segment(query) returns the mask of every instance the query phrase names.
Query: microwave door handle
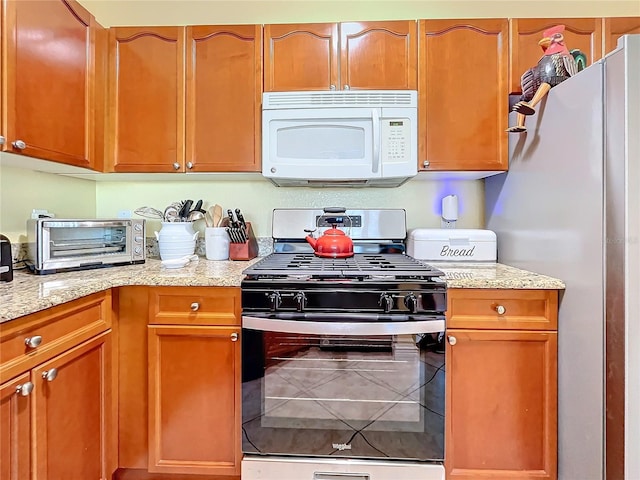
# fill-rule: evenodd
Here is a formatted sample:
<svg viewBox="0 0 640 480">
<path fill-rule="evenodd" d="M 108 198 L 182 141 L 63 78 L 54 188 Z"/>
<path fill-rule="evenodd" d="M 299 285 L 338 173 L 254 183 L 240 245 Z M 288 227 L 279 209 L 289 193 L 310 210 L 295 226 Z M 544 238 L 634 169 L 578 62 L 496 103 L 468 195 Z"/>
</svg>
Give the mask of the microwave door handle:
<svg viewBox="0 0 640 480">
<path fill-rule="evenodd" d="M 374 108 L 372 110 L 373 138 L 373 156 L 372 173 L 378 173 L 380 168 L 380 114 L 378 109 Z"/>
</svg>

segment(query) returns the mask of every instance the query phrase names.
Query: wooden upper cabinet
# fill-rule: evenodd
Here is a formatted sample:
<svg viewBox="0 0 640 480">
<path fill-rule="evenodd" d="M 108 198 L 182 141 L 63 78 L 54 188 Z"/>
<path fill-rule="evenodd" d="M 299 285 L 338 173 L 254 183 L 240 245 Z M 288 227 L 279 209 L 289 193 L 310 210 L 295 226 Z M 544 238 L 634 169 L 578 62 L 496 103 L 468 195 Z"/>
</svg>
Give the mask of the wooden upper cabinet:
<svg viewBox="0 0 640 480">
<path fill-rule="evenodd" d="M 167 172 L 184 171 L 184 27 L 116 27 L 110 29 L 109 48 L 109 101 L 108 154 L 109 170 L 119 172 Z"/>
<path fill-rule="evenodd" d="M 542 48 L 537 44 L 543 37 L 543 32 L 553 26 L 560 24 L 565 25 L 565 44 L 569 50 L 580 49 L 587 57 L 587 65 L 591 64 L 602 57 L 602 18 L 566 18 L 562 19 L 544 18 L 531 18 L 529 19 L 510 19 L 510 38 L 511 50 L 510 73 L 510 93 L 521 93 L 520 79 L 523 73 L 530 68 L 537 64 L 543 54 Z"/>
<path fill-rule="evenodd" d="M 334 23 L 325 23 L 321 24 L 302 24 L 264 25 L 264 91 L 325 90 L 330 90 L 332 85 L 338 87 L 338 26 Z"/>
<path fill-rule="evenodd" d="M 612 18 L 603 18 L 603 37 L 604 55 L 616 49 L 618 39 L 623 35 L 628 34 L 640 34 L 640 17 L 616 17 Z"/>
<path fill-rule="evenodd" d="M 342 89 L 370 89 L 413 90 L 417 89 L 417 53 L 418 49 L 417 22 L 413 21 L 389 21 L 385 22 L 374 22 L 340 23 L 340 76 Z"/>
<path fill-rule="evenodd" d="M 508 142 L 506 131 L 508 120 L 508 21 L 504 19 L 476 19 L 472 20 L 424 20 L 420 21 L 419 100 L 419 170 L 506 170 L 508 165 Z"/>
<path fill-rule="evenodd" d="M 260 171 L 260 153 L 261 149 L 260 134 L 262 80 L 262 33 L 260 25 L 229 25 L 225 26 L 193 26 L 186 29 L 187 60 L 186 107 L 186 170 L 195 172 L 212 171 Z"/>
<path fill-rule="evenodd" d="M 5 53 L 3 68 L 4 83 L 3 100 L 3 134 L 6 138 L 5 150 L 30 156 L 83 167 L 94 168 L 93 149 L 95 118 L 105 114 L 95 102 L 95 70 L 96 66 L 95 37 L 98 25 L 92 15 L 74 0 L 53 0 L 49 1 L 3 1 L 4 15 L 2 28 Z"/>
<path fill-rule="evenodd" d="M 417 23 L 413 21 L 391 21 L 387 22 L 358 22 L 313 24 L 264 25 L 264 91 L 355 89 L 417 89 Z"/>
</svg>

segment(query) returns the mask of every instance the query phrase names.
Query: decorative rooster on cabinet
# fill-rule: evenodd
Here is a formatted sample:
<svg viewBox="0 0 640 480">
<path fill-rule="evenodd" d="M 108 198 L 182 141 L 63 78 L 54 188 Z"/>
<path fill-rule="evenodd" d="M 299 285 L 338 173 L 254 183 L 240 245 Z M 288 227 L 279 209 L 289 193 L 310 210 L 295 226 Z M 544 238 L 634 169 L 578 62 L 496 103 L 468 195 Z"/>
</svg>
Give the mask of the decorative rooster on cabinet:
<svg viewBox="0 0 640 480">
<path fill-rule="evenodd" d="M 520 101 L 513 106 L 512 110 L 517 112 L 517 124 L 505 130 L 511 133 L 526 132 L 525 117 L 535 113 L 535 107 L 549 91 L 553 87 L 574 75 L 586 66 L 586 55 L 578 49 L 570 51 L 566 47 L 563 34 L 565 25 L 558 25 L 544 31 L 544 37 L 538 43 L 542 48 L 544 53 L 538 64 L 525 72 L 521 78 L 522 95 Z"/>
</svg>

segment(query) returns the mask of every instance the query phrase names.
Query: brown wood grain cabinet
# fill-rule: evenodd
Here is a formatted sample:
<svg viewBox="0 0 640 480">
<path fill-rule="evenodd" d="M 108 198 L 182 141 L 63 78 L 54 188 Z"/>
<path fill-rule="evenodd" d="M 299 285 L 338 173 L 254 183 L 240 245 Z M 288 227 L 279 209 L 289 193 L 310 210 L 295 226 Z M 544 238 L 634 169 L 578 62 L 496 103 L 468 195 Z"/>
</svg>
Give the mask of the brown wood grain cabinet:
<svg viewBox="0 0 640 480">
<path fill-rule="evenodd" d="M 111 305 L 110 291 L 93 295 L 0 325 L 0 341 L 3 349 L 9 352 L 2 360 L 0 373 L 0 431 L 0 470 L 2 479 L 14 479 L 110 478 L 116 466 L 116 422 L 114 408 L 110 319 Z M 21 353 L 14 349 L 17 339 L 22 344 Z M 21 372 L 5 382 L 5 377 L 17 371 Z"/>
<path fill-rule="evenodd" d="M 352 22 L 336 23 L 269 25 L 264 26 L 264 91 L 377 89 L 390 90 L 417 89 L 417 21 L 403 21 Z"/>
<path fill-rule="evenodd" d="M 260 170 L 260 115 L 262 87 L 261 26 L 257 25 L 223 26 L 153 27 L 118 27 L 110 29 L 110 69 L 109 170 L 117 172 L 236 172 Z"/>
<path fill-rule="evenodd" d="M 623 35 L 628 34 L 640 34 L 640 17 L 613 17 L 611 18 L 603 18 L 603 49 L 604 55 L 608 54 L 616 48 L 618 39 Z"/>
<path fill-rule="evenodd" d="M 225 26 L 200 26 L 186 27 L 187 66 L 186 84 L 186 170 L 196 172 L 229 172 L 260 171 L 261 145 L 260 130 L 262 82 L 262 29 L 260 25 L 229 25 Z"/>
<path fill-rule="evenodd" d="M 484 290 L 450 289 L 448 295 L 446 354 L 447 358 L 446 427 L 445 465 L 448 479 L 506 478 L 513 479 L 557 479 L 557 290 Z"/>
<path fill-rule="evenodd" d="M 240 293 L 236 288 L 158 288 L 150 288 L 148 337 L 149 447 L 149 472 L 182 474 L 240 475 L 241 443 L 240 391 L 241 383 L 240 360 Z"/>
<path fill-rule="evenodd" d="M 426 171 L 502 171 L 508 168 L 508 138 L 504 131 L 508 125 L 508 19 L 475 19 L 471 20 L 421 20 L 419 27 L 420 44 L 419 79 L 419 169 Z"/>
<path fill-rule="evenodd" d="M 111 27 L 109 34 L 109 84 L 108 169 L 117 172 L 171 172 L 184 171 L 184 27 Z"/>
<path fill-rule="evenodd" d="M 520 83 L 522 74 L 537 63 L 544 53 L 538 43 L 546 29 L 559 24 L 566 25 L 564 34 L 566 46 L 570 49 L 579 49 L 586 54 L 588 66 L 603 56 L 602 37 L 602 18 L 528 18 L 526 19 L 510 19 L 510 41 L 511 55 L 509 68 L 510 72 L 510 93 L 521 93 Z"/>
<path fill-rule="evenodd" d="M 102 166 L 101 122 L 104 115 L 102 58 L 101 52 L 96 50 L 97 38 L 105 32 L 91 14 L 74 0 L 26 1 L 4 0 L 2 4 L 4 13 L 2 21 L 3 62 L 2 108 L 3 112 L 2 135 L 5 139 L 3 150 L 76 166 L 101 170 Z"/>
</svg>

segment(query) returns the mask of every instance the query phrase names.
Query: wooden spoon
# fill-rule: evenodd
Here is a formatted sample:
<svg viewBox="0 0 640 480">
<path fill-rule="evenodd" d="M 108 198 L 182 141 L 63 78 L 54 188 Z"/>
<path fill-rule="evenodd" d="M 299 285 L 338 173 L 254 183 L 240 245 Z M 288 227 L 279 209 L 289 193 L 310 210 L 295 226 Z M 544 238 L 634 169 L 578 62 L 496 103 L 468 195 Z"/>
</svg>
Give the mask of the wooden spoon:
<svg viewBox="0 0 640 480">
<path fill-rule="evenodd" d="M 215 227 L 219 227 L 222 221 L 223 215 L 222 211 L 222 207 L 218 204 L 215 204 L 213 208 L 213 213 L 212 215 L 213 219 L 213 223 Z"/>
</svg>

